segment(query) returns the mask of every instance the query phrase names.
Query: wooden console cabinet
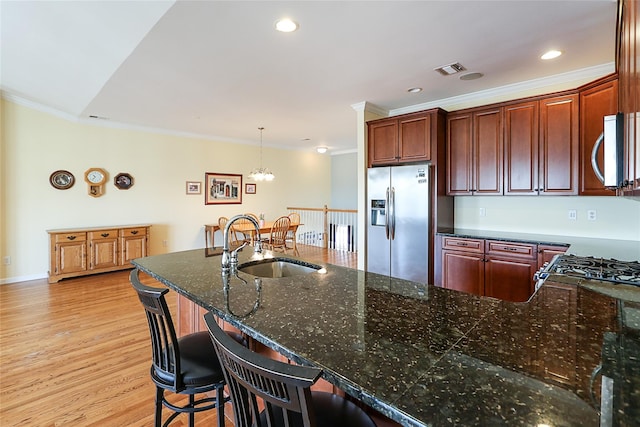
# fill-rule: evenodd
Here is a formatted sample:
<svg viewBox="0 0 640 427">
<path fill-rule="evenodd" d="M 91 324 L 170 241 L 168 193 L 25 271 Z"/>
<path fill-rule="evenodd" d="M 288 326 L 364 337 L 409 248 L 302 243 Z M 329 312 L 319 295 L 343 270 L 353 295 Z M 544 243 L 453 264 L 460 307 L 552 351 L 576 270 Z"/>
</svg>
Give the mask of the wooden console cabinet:
<svg viewBox="0 0 640 427">
<path fill-rule="evenodd" d="M 67 278 L 132 268 L 131 259 L 147 256 L 150 224 L 137 225 L 48 230 L 50 245 L 49 253 L 50 257 L 49 283 L 55 283 L 62 279 Z"/>
</svg>

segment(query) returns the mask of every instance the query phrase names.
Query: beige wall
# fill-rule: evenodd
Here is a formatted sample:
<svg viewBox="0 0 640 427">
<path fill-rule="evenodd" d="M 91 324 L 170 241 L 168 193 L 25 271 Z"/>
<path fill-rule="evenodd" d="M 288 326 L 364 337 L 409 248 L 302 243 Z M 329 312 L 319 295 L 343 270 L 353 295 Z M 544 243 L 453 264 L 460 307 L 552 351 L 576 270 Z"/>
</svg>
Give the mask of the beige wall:
<svg viewBox="0 0 640 427">
<path fill-rule="evenodd" d="M 319 207 L 330 204 L 331 180 L 331 157 L 313 152 L 291 151 L 264 148 L 263 163 L 275 172 L 276 180 L 270 183 L 258 183 L 256 195 L 244 195 L 242 205 L 204 205 L 204 195 L 185 195 L 185 181 L 204 181 L 205 172 L 235 173 L 244 175 L 243 186 L 250 170 L 260 164 L 258 146 L 236 144 L 90 125 L 70 121 L 8 101 L 2 100 L 1 159 L 2 170 L 0 174 L 2 209 L 0 217 L 0 257 L 11 256 L 11 265 L 0 265 L 0 283 L 45 277 L 48 270 L 48 250 L 47 229 L 145 223 L 152 223 L 150 252 L 154 254 L 204 247 L 203 224 L 216 222 L 219 216 L 230 216 L 243 212 L 264 212 L 268 219 L 286 213 L 286 206 Z M 110 176 L 105 195 L 97 199 L 88 196 L 83 172 L 92 166 L 106 169 Z M 70 190 L 56 190 L 49 183 L 49 175 L 57 169 L 67 169 L 75 175 L 76 183 Z M 113 186 L 113 176 L 121 172 L 131 173 L 136 184 L 128 190 L 119 190 Z"/>
<path fill-rule="evenodd" d="M 617 197 L 551 196 L 511 197 L 507 196 L 481 197 L 455 197 L 455 227 L 462 228 L 570 236 L 575 236 L 640 241 L 640 199 Z M 571 208 L 577 210 L 577 220 L 568 220 L 568 212 Z M 587 219 L 587 210 L 596 210 L 596 221 L 591 221 Z M 486 216 L 480 217 L 480 208 L 485 208 Z"/>
</svg>

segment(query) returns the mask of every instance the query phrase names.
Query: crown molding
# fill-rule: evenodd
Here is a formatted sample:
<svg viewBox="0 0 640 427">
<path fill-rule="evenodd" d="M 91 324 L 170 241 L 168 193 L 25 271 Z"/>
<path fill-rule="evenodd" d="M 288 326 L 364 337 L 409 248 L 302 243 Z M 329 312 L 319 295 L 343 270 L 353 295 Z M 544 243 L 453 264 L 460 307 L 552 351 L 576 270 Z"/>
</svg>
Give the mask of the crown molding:
<svg viewBox="0 0 640 427">
<path fill-rule="evenodd" d="M 390 110 L 388 116 L 393 116 L 425 110 L 438 107 L 447 110 L 463 104 L 470 107 L 485 104 L 488 99 L 505 98 L 505 100 L 512 99 L 516 99 L 520 97 L 529 96 L 524 94 L 528 92 L 538 91 L 540 95 L 553 86 L 566 85 L 568 90 L 572 83 L 576 88 L 585 83 L 611 73 L 615 72 L 615 63 L 609 63 L 543 78 L 535 79 L 490 89 L 424 103 Z"/>
</svg>

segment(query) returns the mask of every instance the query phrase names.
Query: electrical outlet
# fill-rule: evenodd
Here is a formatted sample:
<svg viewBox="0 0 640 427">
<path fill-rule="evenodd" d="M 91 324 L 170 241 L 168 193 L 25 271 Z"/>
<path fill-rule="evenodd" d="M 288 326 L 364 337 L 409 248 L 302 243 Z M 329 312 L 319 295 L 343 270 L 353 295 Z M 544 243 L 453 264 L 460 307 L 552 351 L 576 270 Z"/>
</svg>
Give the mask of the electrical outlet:
<svg viewBox="0 0 640 427">
<path fill-rule="evenodd" d="M 6 265 L 10 265 L 11 263 L 11 258 L 10 256 L 7 256 L 3 257 L 3 264 Z"/>
<path fill-rule="evenodd" d="M 587 219 L 591 221 L 596 221 L 597 217 L 597 213 L 596 210 L 588 210 L 587 213 Z"/>
<path fill-rule="evenodd" d="M 569 209 L 571 210 L 568 210 L 568 219 L 572 221 L 576 221 L 577 219 L 577 210 L 573 209 Z"/>
<path fill-rule="evenodd" d="M 486 215 L 486 209 L 484 208 L 479 208 L 479 216 L 481 217 L 485 217 Z"/>
</svg>

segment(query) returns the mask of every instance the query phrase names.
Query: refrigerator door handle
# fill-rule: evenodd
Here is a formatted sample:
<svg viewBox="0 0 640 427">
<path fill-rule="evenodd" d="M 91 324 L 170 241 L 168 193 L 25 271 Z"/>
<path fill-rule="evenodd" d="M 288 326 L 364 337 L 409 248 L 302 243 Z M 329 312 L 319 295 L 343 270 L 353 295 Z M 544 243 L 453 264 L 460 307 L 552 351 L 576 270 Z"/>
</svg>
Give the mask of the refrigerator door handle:
<svg viewBox="0 0 640 427">
<path fill-rule="evenodd" d="M 385 217 L 385 230 L 387 241 L 389 238 L 389 231 L 390 223 L 389 225 L 390 207 L 390 203 L 389 205 L 390 197 L 390 192 L 389 187 L 387 187 L 386 192 L 386 202 L 385 206 L 387 211 Z"/>
<path fill-rule="evenodd" d="M 390 217 L 391 224 L 390 228 L 391 240 L 394 240 L 395 236 L 395 223 L 396 225 L 395 216 L 395 188 L 391 188 L 390 202 L 390 206 L 391 210 Z"/>
</svg>

